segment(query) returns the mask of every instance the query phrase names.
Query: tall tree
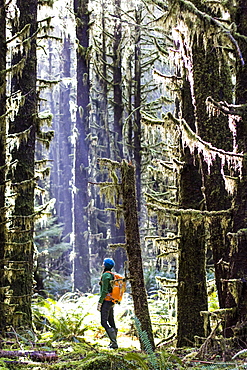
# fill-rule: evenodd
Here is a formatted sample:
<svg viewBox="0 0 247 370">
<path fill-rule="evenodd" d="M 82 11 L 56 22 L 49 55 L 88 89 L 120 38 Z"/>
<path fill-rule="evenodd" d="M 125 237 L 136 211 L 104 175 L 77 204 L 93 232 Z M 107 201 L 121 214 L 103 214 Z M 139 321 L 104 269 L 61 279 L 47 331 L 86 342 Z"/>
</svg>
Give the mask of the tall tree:
<svg viewBox="0 0 247 370">
<path fill-rule="evenodd" d="M 114 141 L 114 147 L 112 147 L 112 155 L 114 160 L 118 160 L 123 158 L 123 139 L 122 135 L 123 121 L 123 104 L 122 81 L 122 33 L 121 10 L 121 0 L 115 0 L 114 8 L 115 8 L 114 30 L 113 49 L 112 59 L 113 61 L 113 87 L 114 121 L 113 129 Z"/>
<path fill-rule="evenodd" d="M 107 159 L 101 158 L 99 161 L 101 165 L 106 165 L 109 169 L 109 173 L 112 181 L 99 183 L 102 192 L 106 197 L 108 202 L 114 205 L 116 213 L 123 216 L 125 228 L 125 243 L 109 245 L 112 247 L 120 246 L 126 249 L 126 253 L 128 258 L 128 262 L 129 278 L 131 286 L 131 292 L 133 299 L 135 314 L 136 318 L 140 321 L 142 331 L 145 331 L 148 337 L 152 349 L 155 348 L 151 322 L 148 305 L 146 289 L 145 288 L 142 261 L 142 255 L 140 241 L 139 224 L 137 207 L 136 190 L 135 167 L 123 159 L 121 163 Z M 144 349 L 144 343 L 141 342 L 141 345 Z"/>
<path fill-rule="evenodd" d="M 136 169 L 137 183 L 137 189 L 138 209 L 140 212 L 141 190 L 140 191 L 141 183 L 141 103 L 142 99 L 141 86 L 141 76 L 142 72 L 141 63 L 141 32 L 142 12 L 142 8 L 140 5 L 135 8 L 135 17 L 136 21 L 135 30 L 135 53 L 134 58 L 135 62 L 134 73 L 134 157 Z"/>
<path fill-rule="evenodd" d="M 206 247 L 205 242 L 206 228 L 205 218 L 201 216 L 199 212 L 191 213 L 191 208 L 200 211 L 203 200 L 202 187 L 202 180 L 199 171 L 199 166 L 198 161 L 195 161 L 189 148 L 185 148 L 181 158 L 184 163 L 180 171 L 180 199 L 179 204 L 182 209 L 188 209 L 187 213 L 181 214 L 179 232 L 180 237 L 179 246 L 178 275 L 178 286 L 177 297 L 178 301 L 177 314 L 178 325 L 177 332 L 178 341 L 177 346 L 188 346 L 194 342 L 194 336 L 199 336 L 204 337 L 206 334 L 204 326 L 204 319 L 201 314 L 201 311 L 206 311 L 208 307 L 207 302 L 206 275 Z M 195 124 L 194 107 L 192 103 L 190 87 L 189 82 L 184 75 L 181 102 L 181 109 L 183 117 L 186 117 L 188 123 L 193 130 L 195 129 Z M 185 75 L 185 71 L 180 72 Z"/>
<path fill-rule="evenodd" d="M 140 321 L 142 330 L 147 333 L 150 343 L 153 349 L 155 348 L 152 329 L 151 321 L 149 313 L 147 297 L 144 281 L 142 262 L 140 241 L 139 224 L 137 208 L 135 167 L 124 160 L 121 164 L 121 176 L 122 182 L 121 186 L 122 190 L 123 208 L 123 212 L 125 224 L 126 247 L 126 251 L 128 258 L 128 264 L 132 295 L 134 304 L 135 314 Z"/>
<path fill-rule="evenodd" d="M 98 17 L 95 23 L 101 25 L 101 31 L 98 36 L 95 29 L 92 29 L 91 36 L 94 54 L 92 58 L 92 78 L 91 101 L 94 108 L 91 115 L 90 130 L 92 136 L 90 155 L 90 178 L 97 178 L 97 182 L 105 179 L 105 173 L 97 173 L 98 163 L 98 157 L 103 157 L 110 158 L 110 134 L 109 119 L 110 115 L 109 102 L 109 88 L 108 75 L 109 71 L 107 59 L 107 26 L 108 20 L 107 5 L 104 0 L 101 0 L 97 9 L 100 10 L 97 14 Z M 104 207 L 99 197 L 97 188 L 91 187 L 91 192 L 90 223 L 91 245 L 91 253 L 94 257 L 96 264 L 102 263 L 105 255 L 105 251 L 107 247 L 107 237 L 109 233 L 109 216 L 103 211 Z M 103 236 L 100 239 L 99 235 Z"/>
<path fill-rule="evenodd" d="M 227 103 L 218 103 L 222 99 L 231 102 L 232 98 L 232 85 L 229 64 L 229 60 L 224 53 L 227 49 L 228 41 L 232 41 L 237 50 L 236 58 L 242 59 L 241 51 L 226 26 L 217 21 L 222 9 L 219 5 L 216 9 L 207 6 L 199 1 L 187 2 L 181 1 L 176 2 L 178 13 L 183 15 L 179 22 L 174 19 L 177 26 L 176 32 L 178 37 L 177 44 L 182 52 L 182 58 L 186 71 L 186 75 L 190 84 L 189 88 L 195 120 L 194 121 L 195 127 L 189 130 L 190 114 L 185 115 L 188 122 L 184 125 L 185 121 L 181 119 L 183 136 L 183 142 L 190 147 L 191 152 L 195 157 L 198 153 L 201 161 L 202 189 L 204 200 L 201 204 L 202 214 L 207 212 L 211 222 L 210 235 L 210 242 L 213 251 L 217 285 L 221 308 L 229 307 L 233 312 L 228 316 L 232 319 L 227 320 L 227 326 L 235 326 L 230 330 L 226 330 L 225 334 L 238 331 L 237 326 L 241 327 L 240 331 L 245 341 L 245 335 L 242 329 L 246 317 L 239 312 L 245 312 L 245 294 L 242 288 L 242 280 L 246 273 L 239 260 L 243 261 L 244 254 L 235 236 L 242 227 L 240 214 L 244 216 L 245 212 L 234 211 L 244 206 L 243 192 L 240 190 L 241 196 L 233 198 L 228 194 L 226 185 L 229 177 L 234 181 L 231 175 L 236 173 L 235 160 L 239 164 L 241 160 L 241 155 L 235 153 L 244 142 L 245 134 L 240 128 L 238 138 L 237 146 L 233 146 L 235 140 L 231 138 L 231 131 L 226 117 L 208 115 L 206 101 L 217 101 L 222 113 L 231 115 L 230 109 L 226 109 Z M 204 34 L 189 27 L 190 19 L 184 22 L 188 14 L 203 28 L 203 32 L 208 35 L 206 43 Z M 244 81 L 243 67 L 237 70 L 237 75 L 241 76 L 236 86 L 236 92 Z M 231 227 L 231 206 L 233 206 L 233 215 L 238 214 L 233 231 Z M 243 9 L 241 9 L 238 25 L 245 22 Z M 226 234 L 234 236 L 231 241 L 231 248 Z M 241 102 L 246 102 L 241 91 L 241 98 Z M 245 34 L 240 25 L 239 27 L 240 33 Z M 203 86 L 207 80 L 207 89 Z M 230 117 L 236 123 L 236 117 Z M 242 149 L 244 153 L 246 149 L 243 144 Z M 215 110 L 218 104 L 214 103 Z M 227 12 L 232 11 L 228 7 Z M 233 153 L 228 151 L 234 149 Z M 241 128 L 241 124 L 236 127 Z M 241 185 L 237 189 L 242 189 Z"/>
<path fill-rule="evenodd" d="M 18 111 L 10 125 L 9 131 L 10 137 L 18 142 L 12 152 L 12 159 L 17 161 L 17 163 L 12 180 L 12 195 L 14 195 L 14 207 L 11 218 L 9 234 L 8 247 L 5 252 L 6 276 L 9 287 L 8 296 L 10 308 L 7 317 L 7 326 L 22 328 L 31 328 L 32 322 L 31 303 L 33 280 L 33 251 L 34 211 L 34 189 L 35 185 L 34 166 L 35 140 L 38 129 L 37 124 L 36 67 L 36 45 L 37 23 L 37 0 L 31 0 L 27 2 L 23 0 L 17 0 L 17 5 L 19 13 L 19 21 L 14 23 L 13 31 L 21 36 L 16 53 L 13 58 L 12 63 L 12 68 L 15 72 L 11 84 L 11 92 L 14 96 L 20 93 L 25 101 L 18 106 Z"/>
<path fill-rule="evenodd" d="M 234 336 L 242 347 L 247 340 L 247 287 L 246 283 L 247 271 L 246 261 L 247 257 L 247 252 L 246 248 L 247 242 L 246 222 L 247 218 L 247 164 L 246 160 L 247 146 L 247 130 L 246 126 L 247 118 L 246 110 L 247 96 L 246 88 L 247 78 L 247 47 L 244 39 L 247 35 L 247 14 L 246 1 L 242 0 L 237 3 L 237 9 L 232 9 L 232 19 L 237 28 L 236 31 L 239 36 L 238 40 L 240 49 L 242 54 L 242 58 L 237 57 L 236 66 L 236 109 L 235 114 L 236 136 L 237 148 L 238 152 L 244 154 L 240 178 L 237 183 L 236 196 L 234 201 L 233 220 L 233 229 L 230 237 L 231 241 L 231 249 L 229 271 L 228 279 L 224 282 L 227 284 L 227 302 L 226 306 L 232 309 L 232 315 L 229 316 L 226 324 L 226 335 Z"/>
<path fill-rule="evenodd" d="M 70 105 L 71 95 L 73 92 L 72 82 L 66 83 L 67 79 L 71 80 L 71 65 L 73 61 L 72 48 L 72 44 L 70 35 L 64 35 L 64 42 L 62 54 L 63 56 L 61 68 L 62 76 L 64 83 L 60 84 L 60 124 L 59 128 L 60 134 L 60 141 L 61 145 L 60 150 L 61 176 L 59 185 L 62 190 L 60 202 L 61 204 L 60 217 L 60 221 L 64 223 L 64 236 L 68 238 L 72 230 L 72 217 L 71 210 L 72 206 L 71 191 L 69 191 L 72 171 L 71 150 L 70 136 L 72 128 L 70 109 Z"/>
<path fill-rule="evenodd" d="M 6 41 L 6 12 L 5 1 L 1 0 L 0 3 L 0 129 L 1 133 L 0 140 L 0 241 L 0 280 L 1 284 L 0 289 L 0 314 L 1 318 L 0 325 L 0 332 L 4 335 L 6 328 L 6 321 L 7 311 L 5 308 L 5 296 L 4 289 L 6 289 L 5 285 L 4 268 L 4 260 L 6 245 L 6 220 L 5 197 L 6 166 L 6 71 L 6 56 L 7 52 Z"/>
<path fill-rule="evenodd" d="M 222 134 L 226 139 L 223 145 L 225 150 L 230 149 L 230 132 L 228 125 L 227 118 L 222 119 L 208 115 L 206 103 L 207 96 L 214 96 L 218 101 L 220 98 L 227 99 L 231 98 L 229 92 L 231 85 L 227 73 L 228 69 L 223 60 L 219 60 L 219 56 L 216 52 L 212 39 L 209 36 L 206 47 L 203 42 L 203 36 L 196 33 L 192 39 L 192 48 L 188 48 L 187 44 L 181 40 L 180 45 L 180 50 L 182 49 L 182 56 L 186 50 L 189 56 L 190 54 L 192 69 L 186 67 L 186 76 L 188 76 L 189 86 L 189 93 L 183 94 L 182 99 L 183 113 L 191 127 L 193 131 L 197 132 L 201 138 L 211 142 L 215 146 L 222 147 Z M 181 176 L 181 192 L 188 196 L 188 189 L 191 195 L 187 198 L 193 200 L 194 204 L 190 204 L 184 199 L 187 206 L 203 210 L 213 211 L 217 211 L 230 208 L 230 202 L 229 197 L 225 188 L 221 170 L 221 158 L 213 162 L 211 168 L 201 155 L 200 160 L 201 164 L 197 168 L 196 172 L 191 170 L 186 178 Z M 215 264 L 216 278 L 221 304 L 223 304 L 222 294 L 222 279 L 225 277 L 219 261 L 222 255 L 227 255 L 227 245 L 224 240 L 222 225 L 219 221 L 219 217 L 212 217 L 211 222 L 211 247 L 213 251 Z M 202 217 L 201 232 L 199 233 L 192 227 L 181 230 L 181 235 L 191 230 L 192 236 L 191 240 L 187 244 L 186 249 L 190 256 L 186 259 L 188 260 L 194 256 L 197 260 L 198 246 L 202 245 L 202 251 L 200 259 L 201 264 L 201 274 L 205 269 L 206 239 L 202 236 L 206 234 L 206 220 Z M 204 327 L 202 318 L 199 312 L 207 309 L 206 281 L 204 275 L 204 298 L 201 296 L 201 307 L 198 305 L 197 317 L 202 325 L 195 327 L 193 316 L 190 320 L 191 324 L 191 329 L 188 333 L 184 333 L 183 338 L 187 338 L 188 334 L 193 338 L 196 335 L 204 336 Z M 188 320 L 183 320 L 181 315 L 179 322 L 178 328 L 183 327 L 187 325 Z M 194 295 L 186 294 L 191 297 L 191 302 L 198 302 L 198 294 Z M 182 296 L 178 295 L 179 301 L 186 310 L 186 303 Z M 192 156 L 184 157 L 186 165 L 188 165 L 187 158 L 191 162 Z M 205 90 L 203 83 L 207 78 L 207 90 Z M 200 179 L 199 168 L 201 168 L 202 175 L 202 179 Z M 199 2 L 195 4 L 201 8 L 202 5 Z M 191 191 L 197 183 L 197 189 Z M 195 276 L 200 276 L 199 270 Z M 179 336 L 182 344 L 184 340 Z M 194 180 L 199 178 L 199 183 Z M 194 266 L 199 268 L 199 263 Z M 182 278 L 182 281 L 187 281 L 187 279 Z M 187 63 L 184 59 L 184 67 Z M 193 164 L 189 167 L 193 170 Z M 192 281 L 197 281 L 194 277 Z M 214 133 L 216 128 L 217 135 Z M 187 193 L 184 192 L 187 187 Z M 195 272 L 197 269 L 191 269 Z M 196 309 L 191 311 L 195 313 Z M 192 249 L 188 248 L 189 244 Z M 191 98 L 191 102 L 187 101 Z M 200 195 L 199 200 L 197 195 Z"/>
<path fill-rule="evenodd" d="M 89 122 L 89 57 L 88 53 L 89 49 L 89 19 L 88 0 L 74 0 L 74 10 L 76 18 L 76 33 L 78 42 L 77 55 L 77 103 L 76 126 L 74 131 L 75 141 L 73 176 L 74 177 L 73 184 L 73 252 L 74 256 L 73 267 L 73 289 L 85 292 L 89 290 L 91 285 L 90 278 L 89 253 L 88 230 L 88 205 L 89 201 L 88 196 L 88 145 L 87 136 L 89 132 L 88 128 Z"/>
</svg>

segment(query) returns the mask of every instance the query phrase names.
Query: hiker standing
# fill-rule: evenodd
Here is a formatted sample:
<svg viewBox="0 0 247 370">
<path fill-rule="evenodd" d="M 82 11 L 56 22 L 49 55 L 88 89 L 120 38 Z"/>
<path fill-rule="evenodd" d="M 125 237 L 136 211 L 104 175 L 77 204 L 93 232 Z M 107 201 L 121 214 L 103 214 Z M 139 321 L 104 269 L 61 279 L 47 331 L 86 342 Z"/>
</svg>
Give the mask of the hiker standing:
<svg viewBox="0 0 247 370">
<path fill-rule="evenodd" d="M 106 258 L 103 263 L 104 269 L 101 277 L 100 284 L 100 298 L 98 303 L 97 310 L 101 312 L 101 324 L 104 328 L 110 339 L 110 343 L 109 348 L 116 349 L 118 348 L 117 339 L 116 341 L 117 333 L 117 329 L 115 324 L 114 315 L 114 303 L 111 299 L 110 295 L 107 293 L 111 293 L 112 291 L 111 281 L 114 279 L 114 275 L 111 273 L 111 269 L 115 266 L 114 260 L 110 258 Z"/>
</svg>

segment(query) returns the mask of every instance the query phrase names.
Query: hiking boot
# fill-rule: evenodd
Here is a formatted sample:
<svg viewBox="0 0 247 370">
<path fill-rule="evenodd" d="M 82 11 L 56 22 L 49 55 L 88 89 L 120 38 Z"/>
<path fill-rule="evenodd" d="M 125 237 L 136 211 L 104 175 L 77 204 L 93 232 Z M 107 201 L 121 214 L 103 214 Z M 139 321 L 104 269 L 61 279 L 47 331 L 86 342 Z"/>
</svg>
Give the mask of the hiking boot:
<svg viewBox="0 0 247 370">
<path fill-rule="evenodd" d="M 109 328 L 107 329 L 106 330 L 106 331 L 109 337 L 111 342 L 109 346 L 108 347 L 112 349 L 117 349 L 118 347 L 117 340 L 116 342 L 117 333 L 117 329 L 113 328 Z"/>
</svg>

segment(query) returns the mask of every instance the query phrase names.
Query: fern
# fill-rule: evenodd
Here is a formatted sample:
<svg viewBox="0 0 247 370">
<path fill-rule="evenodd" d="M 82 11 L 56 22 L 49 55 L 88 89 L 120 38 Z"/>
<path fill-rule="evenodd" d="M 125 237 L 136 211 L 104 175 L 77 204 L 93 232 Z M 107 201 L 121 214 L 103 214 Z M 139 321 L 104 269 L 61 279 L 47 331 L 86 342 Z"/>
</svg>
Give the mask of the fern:
<svg viewBox="0 0 247 370">
<path fill-rule="evenodd" d="M 160 368 L 156 358 L 147 334 L 147 332 L 142 330 L 141 325 L 141 324 L 138 318 L 134 317 L 133 319 L 137 330 L 138 336 L 143 346 L 143 348 L 145 352 L 148 356 L 148 360 L 153 370 L 159 370 Z"/>
<path fill-rule="evenodd" d="M 145 361 L 140 354 L 136 353 L 129 353 L 127 354 L 123 357 L 127 360 L 133 361 L 137 362 L 139 366 L 140 366 L 142 370 L 149 370 L 149 366 L 147 365 Z"/>
<path fill-rule="evenodd" d="M 33 310 L 34 322 L 41 332 L 40 337 L 47 340 L 49 338 L 54 341 L 61 340 L 67 340 L 77 342 L 84 342 L 84 332 L 93 328 L 84 322 L 89 313 L 82 301 L 79 299 L 73 299 L 73 294 L 66 294 L 57 301 L 50 298 L 40 300 L 40 301 L 33 303 Z"/>
</svg>

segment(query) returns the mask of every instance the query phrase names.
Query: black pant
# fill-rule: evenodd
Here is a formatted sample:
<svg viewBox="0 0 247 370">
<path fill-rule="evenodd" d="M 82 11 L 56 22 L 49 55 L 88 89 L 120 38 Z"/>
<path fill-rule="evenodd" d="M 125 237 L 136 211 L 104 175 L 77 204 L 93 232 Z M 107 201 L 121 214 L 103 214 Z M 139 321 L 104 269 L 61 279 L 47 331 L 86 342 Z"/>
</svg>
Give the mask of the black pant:
<svg viewBox="0 0 247 370">
<path fill-rule="evenodd" d="M 113 302 L 104 300 L 102 304 L 101 311 L 101 325 L 106 329 L 112 328 L 116 329 L 114 318 L 114 314 L 113 310 L 114 304 Z"/>
</svg>

